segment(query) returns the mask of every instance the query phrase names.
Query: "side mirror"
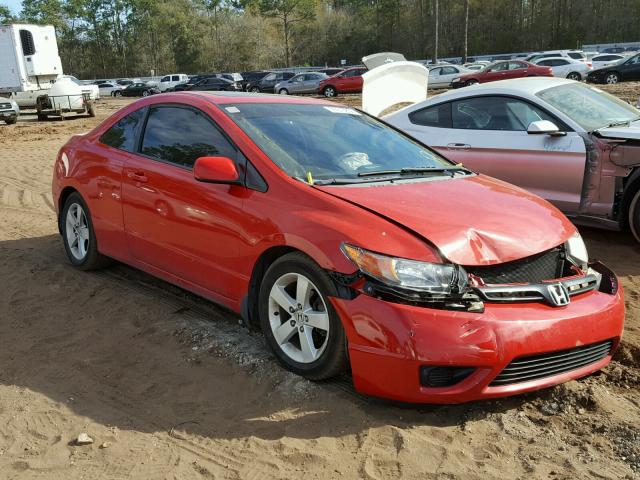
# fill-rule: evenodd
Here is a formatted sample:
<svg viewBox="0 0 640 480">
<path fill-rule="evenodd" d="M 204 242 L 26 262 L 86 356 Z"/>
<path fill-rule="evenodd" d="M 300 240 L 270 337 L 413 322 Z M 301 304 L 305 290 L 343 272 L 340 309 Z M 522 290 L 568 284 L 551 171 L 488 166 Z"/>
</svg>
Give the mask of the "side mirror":
<svg viewBox="0 0 640 480">
<path fill-rule="evenodd" d="M 226 184 L 240 184 L 239 174 L 234 161 L 227 157 L 219 156 L 211 156 L 207 157 L 199 157 L 194 164 L 194 176 L 196 180 L 207 183 Z"/>
<path fill-rule="evenodd" d="M 535 121 L 529 124 L 527 131 L 528 134 L 538 134 L 559 135 L 565 132 L 560 132 L 558 127 L 552 122 L 547 120 L 538 120 L 540 121 Z"/>
</svg>

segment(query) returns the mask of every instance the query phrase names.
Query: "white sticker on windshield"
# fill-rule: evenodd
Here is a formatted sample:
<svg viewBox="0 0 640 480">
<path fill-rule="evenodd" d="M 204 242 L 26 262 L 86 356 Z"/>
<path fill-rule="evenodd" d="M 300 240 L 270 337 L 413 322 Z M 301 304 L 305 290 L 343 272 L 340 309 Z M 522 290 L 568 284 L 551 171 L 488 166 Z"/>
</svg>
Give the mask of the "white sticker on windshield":
<svg viewBox="0 0 640 480">
<path fill-rule="evenodd" d="M 225 107 L 225 110 L 230 113 L 239 113 L 240 111 L 237 107 L 233 106 L 229 106 L 231 107 Z"/>
<path fill-rule="evenodd" d="M 335 113 L 346 114 L 357 115 L 361 115 L 359 111 L 350 108 L 344 107 L 343 107 L 324 106 L 325 109 L 331 112 Z"/>
</svg>

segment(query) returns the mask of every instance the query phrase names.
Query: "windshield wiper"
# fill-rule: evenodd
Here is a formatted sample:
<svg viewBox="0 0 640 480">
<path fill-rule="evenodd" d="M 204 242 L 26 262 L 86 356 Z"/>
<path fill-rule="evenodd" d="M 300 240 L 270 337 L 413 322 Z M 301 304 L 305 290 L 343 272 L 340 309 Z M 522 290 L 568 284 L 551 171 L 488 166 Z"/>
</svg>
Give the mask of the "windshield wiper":
<svg viewBox="0 0 640 480">
<path fill-rule="evenodd" d="M 399 169 L 389 170 L 383 170 L 368 172 L 359 172 L 357 177 L 385 176 L 392 175 L 403 175 L 415 173 L 447 173 L 453 176 L 455 171 L 468 171 L 464 168 L 451 166 L 453 167 L 407 167 Z"/>
</svg>

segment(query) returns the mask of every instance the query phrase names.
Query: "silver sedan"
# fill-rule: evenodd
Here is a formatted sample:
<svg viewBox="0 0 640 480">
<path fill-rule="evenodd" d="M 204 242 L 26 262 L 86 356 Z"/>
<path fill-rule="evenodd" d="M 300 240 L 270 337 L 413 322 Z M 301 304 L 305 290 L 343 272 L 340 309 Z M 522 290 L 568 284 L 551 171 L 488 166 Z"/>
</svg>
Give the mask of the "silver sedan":
<svg viewBox="0 0 640 480">
<path fill-rule="evenodd" d="M 276 93 L 285 95 L 290 94 L 311 94 L 316 93 L 321 80 L 327 78 L 326 74 L 319 72 L 307 72 L 298 74 L 288 80 L 283 81 L 275 85 L 274 91 Z"/>
</svg>

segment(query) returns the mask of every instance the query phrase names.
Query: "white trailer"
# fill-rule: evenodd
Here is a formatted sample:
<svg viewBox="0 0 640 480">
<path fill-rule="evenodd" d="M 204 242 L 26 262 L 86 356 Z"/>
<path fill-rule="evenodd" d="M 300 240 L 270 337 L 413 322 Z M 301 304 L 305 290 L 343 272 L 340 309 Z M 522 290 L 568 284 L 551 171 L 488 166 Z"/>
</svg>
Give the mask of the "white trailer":
<svg viewBox="0 0 640 480">
<path fill-rule="evenodd" d="M 17 94 L 23 92 L 37 92 L 49 89 L 59 76 L 63 73 L 56 40 L 55 30 L 53 26 L 46 26 L 26 24 L 11 24 L 7 25 L 0 25 L 0 94 Z M 20 98 L 25 95 L 15 95 Z"/>
</svg>

